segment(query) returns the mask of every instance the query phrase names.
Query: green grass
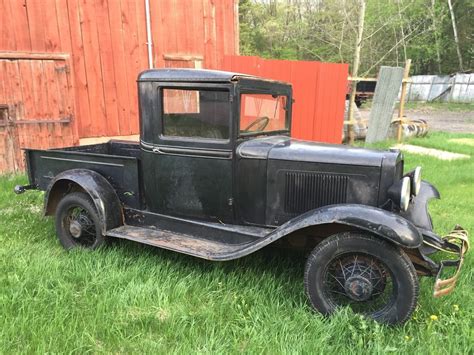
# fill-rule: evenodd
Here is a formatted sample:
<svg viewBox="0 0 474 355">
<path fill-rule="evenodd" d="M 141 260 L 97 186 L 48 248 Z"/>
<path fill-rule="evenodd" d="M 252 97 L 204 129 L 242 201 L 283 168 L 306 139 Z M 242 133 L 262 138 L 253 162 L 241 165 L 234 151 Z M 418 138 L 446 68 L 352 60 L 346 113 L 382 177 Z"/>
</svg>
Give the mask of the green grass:
<svg viewBox="0 0 474 355">
<path fill-rule="evenodd" d="M 405 102 L 405 109 L 412 110 L 434 111 L 457 112 L 474 112 L 474 103 L 466 103 L 444 102 L 425 102 L 415 101 L 413 102 Z M 362 106 L 363 109 L 371 109 L 372 105 L 372 100 L 367 100 L 369 101 L 364 102 Z M 397 102 L 395 110 L 398 110 L 399 106 Z"/>
<path fill-rule="evenodd" d="M 204 353 L 250 352 L 265 353 L 383 353 L 388 352 L 426 354 L 449 353 L 473 354 L 474 334 L 474 256 L 472 251 L 468 256 L 455 293 L 437 300 L 431 297 L 433 279 L 422 278 L 419 304 L 411 320 L 403 326 L 392 328 L 380 325 L 344 310 L 329 319 L 313 313 L 307 305 L 302 282 L 304 258 L 284 251 L 265 250 L 240 260 L 222 263 L 206 261 L 126 241 L 115 241 L 110 247 L 94 252 L 84 251 L 64 252 L 56 239 L 52 221 L 41 217 L 43 194 L 31 191 L 17 197 L 11 192 L 15 184 L 26 183 L 26 177 L 0 177 L 0 353 L 88 352 L 139 353 L 145 352 Z M 474 229 L 474 158 L 463 161 L 445 162 L 432 158 L 406 154 L 407 168 L 423 165 L 425 178 L 435 184 L 442 193 L 442 201 L 433 201 L 430 205 L 437 231 L 444 234 L 456 223 L 460 223 L 472 233 Z M 434 133 L 428 138 L 414 140 L 409 143 L 474 155 L 474 148 L 448 142 L 449 138 L 474 136 Z"/>
<path fill-rule="evenodd" d="M 408 102 L 404 105 L 406 109 L 422 110 L 431 111 L 441 111 L 462 112 L 470 112 L 474 111 L 474 103 L 466 103 L 444 102 L 420 102 L 414 101 L 416 102 Z"/>
</svg>

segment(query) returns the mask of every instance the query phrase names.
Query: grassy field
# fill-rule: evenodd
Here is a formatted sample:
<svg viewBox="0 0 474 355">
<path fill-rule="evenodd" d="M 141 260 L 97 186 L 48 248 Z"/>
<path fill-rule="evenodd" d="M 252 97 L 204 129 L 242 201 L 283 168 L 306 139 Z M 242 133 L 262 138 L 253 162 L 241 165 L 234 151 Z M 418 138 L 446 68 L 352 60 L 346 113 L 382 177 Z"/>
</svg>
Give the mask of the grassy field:
<svg viewBox="0 0 474 355">
<path fill-rule="evenodd" d="M 417 110 L 430 112 L 431 111 L 461 112 L 474 112 L 474 103 L 467 103 L 445 102 L 439 102 L 437 101 L 431 102 L 411 101 L 405 103 L 405 109 L 410 110 Z M 362 109 L 370 109 L 372 106 L 372 100 L 368 100 L 362 104 Z M 396 103 L 396 108 L 398 111 L 399 104 L 400 103 Z"/>
<path fill-rule="evenodd" d="M 64 352 L 163 353 L 235 353 L 239 352 L 262 353 L 383 353 L 387 352 L 423 354 L 474 353 L 474 250 L 469 254 L 456 290 L 452 295 L 438 299 L 431 298 L 433 279 L 422 279 L 419 305 L 410 321 L 403 326 L 392 328 L 380 325 L 344 310 L 328 319 L 312 312 L 306 302 L 302 281 L 304 260 L 302 256 L 274 250 L 265 250 L 240 260 L 222 263 L 209 262 L 126 241 L 115 241 L 110 247 L 94 252 L 83 251 L 65 252 L 56 239 L 52 220 L 41 217 L 43 194 L 32 191 L 16 197 L 12 192 L 14 184 L 27 183 L 24 176 L 0 177 L 0 353 Z M 432 202 L 430 206 L 437 232 L 446 233 L 457 222 L 474 233 L 474 147 L 450 142 L 451 138 L 474 138 L 474 136 L 434 133 L 428 138 L 414 140 L 409 143 L 472 155 L 470 160 L 448 162 L 415 155 L 406 155 L 407 168 L 423 165 L 425 178 L 435 184 L 441 192 L 442 200 Z"/>
<path fill-rule="evenodd" d="M 432 111 L 440 110 L 444 111 L 459 112 L 474 112 L 474 103 L 466 103 L 444 102 L 420 102 L 414 101 L 416 102 L 407 102 L 404 107 L 407 109 L 419 110 Z"/>
</svg>

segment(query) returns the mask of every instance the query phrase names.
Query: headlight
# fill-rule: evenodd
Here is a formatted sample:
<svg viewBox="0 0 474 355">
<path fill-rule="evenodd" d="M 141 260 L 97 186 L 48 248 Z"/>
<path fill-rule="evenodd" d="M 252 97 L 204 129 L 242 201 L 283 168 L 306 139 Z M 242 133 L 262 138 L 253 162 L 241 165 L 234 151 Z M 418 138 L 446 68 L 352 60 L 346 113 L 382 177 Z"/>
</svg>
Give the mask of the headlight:
<svg viewBox="0 0 474 355">
<path fill-rule="evenodd" d="M 406 211 L 408 208 L 410 200 L 411 190 L 411 181 L 410 177 L 407 176 L 402 179 L 402 182 L 400 192 L 400 207 L 402 211 Z"/>
<path fill-rule="evenodd" d="M 412 192 L 411 190 L 412 180 L 411 176 L 405 176 L 401 179 L 396 181 L 388 190 L 388 195 L 394 204 L 399 206 L 402 211 L 406 211 L 408 209 Z"/>
<path fill-rule="evenodd" d="M 421 167 L 416 167 L 411 178 L 411 189 L 414 195 L 417 196 L 420 190 L 421 186 Z"/>
</svg>

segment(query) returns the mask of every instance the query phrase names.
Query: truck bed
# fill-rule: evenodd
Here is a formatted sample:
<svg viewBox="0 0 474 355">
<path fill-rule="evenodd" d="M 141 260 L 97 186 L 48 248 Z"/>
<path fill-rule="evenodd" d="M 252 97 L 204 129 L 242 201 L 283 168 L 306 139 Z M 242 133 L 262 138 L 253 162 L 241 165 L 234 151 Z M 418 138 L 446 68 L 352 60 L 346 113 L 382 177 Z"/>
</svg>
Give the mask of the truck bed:
<svg viewBox="0 0 474 355">
<path fill-rule="evenodd" d="M 26 149 L 25 152 L 30 184 L 35 185 L 41 190 L 46 190 L 52 179 L 61 172 L 72 169 L 89 169 L 98 172 L 108 180 L 117 192 L 119 199 L 125 204 L 134 208 L 141 208 L 140 167 L 140 148 L 138 143 L 126 141 L 112 141 L 106 143 L 44 150 Z"/>
</svg>

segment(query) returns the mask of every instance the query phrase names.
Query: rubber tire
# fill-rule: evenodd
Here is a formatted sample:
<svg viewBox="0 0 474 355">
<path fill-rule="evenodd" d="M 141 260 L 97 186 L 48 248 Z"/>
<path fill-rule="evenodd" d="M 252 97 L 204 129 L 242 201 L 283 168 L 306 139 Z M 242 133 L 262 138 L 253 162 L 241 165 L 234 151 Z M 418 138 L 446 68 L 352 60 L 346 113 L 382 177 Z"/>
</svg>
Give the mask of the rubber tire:
<svg viewBox="0 0 474 355">
<path fill-rule="evenodd" d="M 55 222 L 56 232 L 59 240 L 64 249 L 69 250 L 80 247 L 82 248 L 94 250 L 104 245 L 107 239 L 102 234 L 101 229 L 102 231 L 100 220 L 95 207 L 89 196 L 85 193 L 81 192 L 73 192 L 63 197 L 58 204 L 55 214 Z M 96 232 L 96 238 L 92 246 L 88 247 L 78 244 L 72 236 L 64 228 L 62 222 L 64 214 L 68 211 L 71 206 L 80 206 L 88 212 L 95 226 Z"/>
<path fill-rule="evenodd" d="M 374 256 L 382 261 L 391 272 L 393 282 L 397 289 L 394 304 L 384 312 L 376 314 L 367 314 L 367 316 L 381 323 L 393 325 L 403 323 L 407 321 L 416 307 L 419 291 L 419 283 L 415 268 L 406 253 L 400 248 L 377 237 L 356 232 L 344 232 L 329 237 L 316 246 L 308 258 L 305 269 L 304 278 L 305 290 L 312 307 L 324 315 L 329 315 L 335 311 L 335 307 L 326 298 L 323 288 L 325 269 L 334 258 L 345 253 L 358 252 Z"/>
</svg>

